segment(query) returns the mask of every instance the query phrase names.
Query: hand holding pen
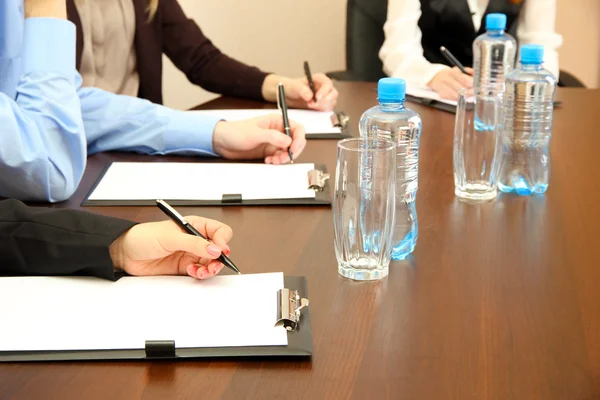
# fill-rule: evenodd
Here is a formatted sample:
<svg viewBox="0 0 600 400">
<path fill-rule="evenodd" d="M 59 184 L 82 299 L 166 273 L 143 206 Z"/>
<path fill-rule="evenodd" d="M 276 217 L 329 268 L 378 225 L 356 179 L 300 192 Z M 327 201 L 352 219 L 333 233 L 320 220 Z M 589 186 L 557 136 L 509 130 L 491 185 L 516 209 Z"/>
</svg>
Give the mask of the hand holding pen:
<svg viewBox="0 0 600 400">
<path fill-rule="evenodd" d="M 216 258 L 216 260 L 209 261 L 207 267 L 207 272 L 213 275 L 222 269 L 216 264 L 222 264 L 240 275 L 241 273 L 234 263 L 229 259 L 225 252 L 229 253 L 229 249 L 223 249 L 214 244 L 208 244 L 206 247 L 206 251 L 208 255 Z M 183 230 L 190 235 L 198 237 L 208 241 L 207 237 L 203 234 L 191 224 L 165 201 L 160 199 L 155 201 L 159 209 L 164 213 Z M 198 266 L 193 264 L 187 265 L 188 274 L 198 270 Z M 209 229 L 205 229 L 205 234 L 209 234 Z M 200 271 L 196 273 L 202 273 L 205 271 Z M 231 232 L 228 237 L 231 238 Z M 232 230 L 228 227 L 229 231 Z M 213 268 L 211 269 L 211 264 Z"/>
<path fill-rule="evenodd" d="M 458 91 L 462 88 L 472 88 L 473 86 L 472 68 L 465 68 L 443 45 L 440 50 L 443 55 L 453 67 L 451 68 L 442 68 L 427 84 L 427 86 L 436 91 L 442 99 L 454 100 L 458 100 Z"/>
</svg>

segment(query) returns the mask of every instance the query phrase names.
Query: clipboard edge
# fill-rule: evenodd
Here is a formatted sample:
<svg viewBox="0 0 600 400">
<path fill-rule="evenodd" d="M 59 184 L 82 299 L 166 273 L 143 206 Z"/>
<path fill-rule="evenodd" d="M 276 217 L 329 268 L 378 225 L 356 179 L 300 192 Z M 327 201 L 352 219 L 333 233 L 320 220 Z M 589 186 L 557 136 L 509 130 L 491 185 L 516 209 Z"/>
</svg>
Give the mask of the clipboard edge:
<svg viewBox="0 0 600 400">
<path fill-rule="evenodd" d="M 241 206 L 326 206 L 330 207 L 332 205 L 331 192 L 331 179 L 327 179 L 323 191 L 316 191 L 314 200 L 310 198 L 302 199 L 276 199 L 254 200 L 243 200 L 236 202 L 223 202 L 223 199 L 219 200 L 178 200 L 165 198 L 163 199 L 173 206 Z M 89 197 L 102 180 L 108 169 L 114 162 L 114 161 L 105 167 L 90 190 L 81 203 L 81 207 L 105 207 L 152 206 L 156 205 L 156 199 L 144 200 L 89 200 Z M 326 173 L 328 172 L 327 165 L 314 163 L 314 168 Z"/>
<path fill-rule="evenodd" d="M 145 349 L 125 350 L 91 350 L 69 351 L 28 351 L 0 352 L 0 363 L 27 362 L 70 362 L 79 361 L 83 362 L 98 361 L 107 362 L 111 361 L 120 362 L 125 360 L 136 361 L 185 360 L 200 360 L 209 359 L 213 361 L 219 359 L 230 360 L 239 358 L 245 360 L 256 358 L 262 361 L 289 359 L 296 360 L 300 358 L 311 358 L 313 353 L 312 336 L 310 322 L 310 306 L 302 314 L 298 330 L 288 332 L 288 346 L 259 346 L 237 347 L 203 348 L 192 348 L 178 349 L 175 357 L 147 358 Z M 307 280 L 306 276 L 284 276 L 284 287 L 291 287 L 297 290 L 304 297 L 308 297 Z"/>
</svg>

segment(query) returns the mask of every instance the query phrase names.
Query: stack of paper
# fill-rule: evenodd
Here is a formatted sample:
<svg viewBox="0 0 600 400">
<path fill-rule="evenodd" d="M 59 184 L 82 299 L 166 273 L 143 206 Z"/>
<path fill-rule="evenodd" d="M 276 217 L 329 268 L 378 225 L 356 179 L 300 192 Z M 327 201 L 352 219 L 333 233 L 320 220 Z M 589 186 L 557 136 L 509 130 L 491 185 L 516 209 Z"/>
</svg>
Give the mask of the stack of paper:
<svg viewBox="0 0 600 400">
<path fill-rule="evenodd" d="M 211 200 L 220 201 L 224 195 L 241 195 L 243 200 L 294 199 L 315 199 L 315 191 L 308 188 L 308 172 L 315 168 L 314 164 L 307 163 L 279 165 L 231 163 L 161 163 L 115 162 L 109 168 L 99 183 L 89 196 L 87 200 L 154 200 L 158 199 L 183 200 Z"/>
<path fill-rule="evenodd" d="M 342 131 L 340 127 L 334 126 L 334 112 L 290 109 L 288 115 L 290 119 L 304 126 L 306 134 L 315 135 L 340 134 Z M 274 109 L 232 109 L 228 110 L 207 110 L 193 111 L 191 112 L 214 116 L 231 121 L 246 119 L 275 113 L 278 114 L 280 110 Z"/>
<path fill-rule="evenodd" d="M 0 351 L 42 351 L 144 349 L 146 340 L 173 340 L 177 348 L 261 346 L 284 346 L 288 344 L 285 328 L 275 327 L 277 312 L 277 292 L 284 287 L 283 273 L 219 276 L 201 282 L 188 277 L 127 277 L 114 282 L 89 277 L 65 278 L 50 277 L 0 278 Z"/>
</svg>

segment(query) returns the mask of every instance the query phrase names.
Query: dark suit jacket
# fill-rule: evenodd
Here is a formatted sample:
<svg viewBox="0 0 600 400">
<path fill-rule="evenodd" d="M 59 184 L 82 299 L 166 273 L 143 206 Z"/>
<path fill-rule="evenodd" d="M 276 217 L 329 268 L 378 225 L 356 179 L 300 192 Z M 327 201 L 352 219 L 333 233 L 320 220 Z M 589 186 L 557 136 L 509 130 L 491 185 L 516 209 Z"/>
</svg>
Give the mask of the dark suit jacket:
<svg viewBox="0 0 600 400">
<path fill-rule="evenodd" d="M 135 224 L 131 222 L 81 211 L 28 207 L 19 201 L 13 199 L 0 201 L 0 276 L 48 276 L 75 275 L 94 276 L 115 281 L 114 267 L 109 252 L 109 246 L 120 235 Z"/>
<path fill-rule="evenodd" d="M 140 85 L 138 96 L 162 105 L 162 56 L 164 52 L 180 70 L 185 73 L 190 81 L 209 91 L 230 96 L 263 100 L 261 90 L 266 73 L 237 61 L 221 53 L 202 32 L 194 21 L 186 17 L 177 0 L 160 0 L 157 12 L 152 20 L 148 22 L 147 0 L 133 0 L 136 14 L 136 24 L 135 45 Z M 77 27 L 77 67 L 79 70 L 83 48 L 83 35 L 81 21 L 73 0 L 67 0 L 68 17 Z"/>
</svg>

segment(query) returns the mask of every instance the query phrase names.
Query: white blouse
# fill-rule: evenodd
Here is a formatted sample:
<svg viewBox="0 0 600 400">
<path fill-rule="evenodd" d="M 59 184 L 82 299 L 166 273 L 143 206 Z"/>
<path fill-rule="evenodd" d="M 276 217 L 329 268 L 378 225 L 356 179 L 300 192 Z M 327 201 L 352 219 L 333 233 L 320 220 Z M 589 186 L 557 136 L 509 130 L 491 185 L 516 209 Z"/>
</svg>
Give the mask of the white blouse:
<svg viewBox="0 0 600 400">
<path fill-rule="evenodd" d="M 404 78 L 409 86 L 425 87 L 438 72 L 449 67 L 445 65 L 430 63 L 424 56 L 421 42 L 422 34 L 418 24 L 421 13 L 420 0 L 388 0 L 388 9 L 387 20 L 384 26 L 385 40 L 379 54 L 384 66 L 384 72 L 390 76 Z M 558 77 L 559 71 L 557 50 L 562 43 L 562 36 L 555 32 L 556 0 L 526 0 L 519 15 L 519 24 L 517 30 L 517 38 L 520 44 L 539 44 L 544 46 L 544 67 Z M 475 30 L 479 30 L 489 0 L 455 0 L 459 1 L 467 1 L 471 11 Z"/>
</svg>

